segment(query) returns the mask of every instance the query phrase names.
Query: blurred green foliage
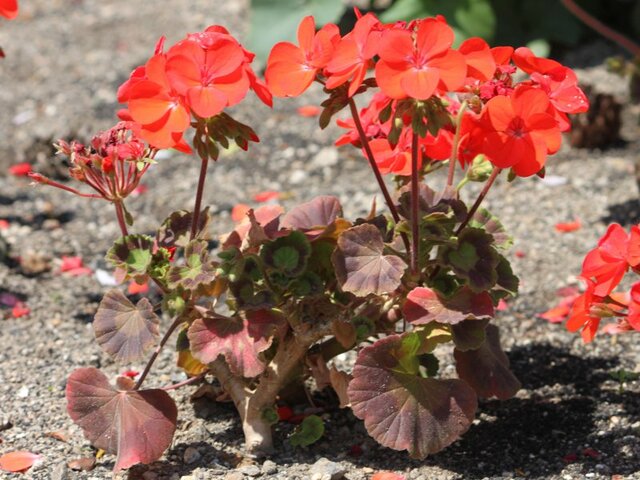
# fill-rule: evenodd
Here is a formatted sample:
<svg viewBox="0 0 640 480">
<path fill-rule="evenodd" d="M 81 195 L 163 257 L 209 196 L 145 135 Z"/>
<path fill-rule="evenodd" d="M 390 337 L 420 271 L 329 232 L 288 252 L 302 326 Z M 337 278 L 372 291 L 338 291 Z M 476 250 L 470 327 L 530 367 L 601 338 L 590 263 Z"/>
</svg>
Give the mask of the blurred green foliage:
<svg viewBox="0 0 640 480">
<path fill-rule="evenodd" d="M 394 0 L 379 16 L 384 21 L 408 20 L 442 14 L 455 30 L 458 43 L 471 36 L 481 36 L 493 45 L 531 45 L 540 54 L 548 53 L 549 47 L 570 48 L 599 35 L 577 20 L 558 0 Z M 251 28 L 247 48 L 256 52 L 263 65 L 272 45 L 279 41 L 295 41 L 297 26 L 303 16 L 314 15 L 317 25 L 342 21 L 341 27 L 350 28 L 345 19 L 353 21 L 355 17 L 350 13 L 345 0 L 251 0 Z M 640 0 L 578 0 L 579 5 L 610 27 L 633 38 L 640 38 Z"/>
</svg>

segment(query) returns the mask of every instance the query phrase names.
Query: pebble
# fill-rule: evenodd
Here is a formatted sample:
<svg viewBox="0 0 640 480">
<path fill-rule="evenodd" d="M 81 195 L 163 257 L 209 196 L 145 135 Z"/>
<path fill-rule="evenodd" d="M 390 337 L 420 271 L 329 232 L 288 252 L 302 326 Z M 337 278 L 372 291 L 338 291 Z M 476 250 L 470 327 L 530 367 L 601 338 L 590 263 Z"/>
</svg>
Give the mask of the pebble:
<svg viewBox="0 0 640 480">
<path fill-rule="evenodd" d="M 225 480 L 244 480 L 244 476 L 241 472 L 237 471 L 232 471 L 234 472 L 229 472 L 224 476 Z"/>
<path fill-rule="evenodd" d="M 256 465 L 247 465 L 242 467 L 241 466 L 238 470 L 238 471 L 245 475 L 247 475 L 251 477 L 253 477 L 257 476 L 261 474 L 261 469 Z"/>
<path fill-rule="evenodd" d="M 22 386 L 17 392 L 17 394 L 16 394 L 18 398 L 25 398 L 29 396 L 29 388 L 26 386 Z"/>
<path fill-rule="evenodd" d="M 289 178 L 289 182 L 294 185 L 297 184 L 301 183 L 306 180 L 307 176 L 307 173 L 303 170 L 297 169 L 299 170 L 294 170 L 291 174 Z"/>
<path fill-rule="evenodd" d="M 51 473 L 51 480 L 67 480 L 68 478 L 68 468 L 66 464 L 66 462 L 61 462 L 56 465 Z"/>
<path fill-rule="evenodd" d="M 276 463 L 270 460 L 267 460 L 263 463 L 262 468 L 262 473 L 266 475 L 273 474 L 277 472 L 278 468 Z"/>
<path fill-rule="evenodd" d="M 310 469 L 311 479 L 314 480 L 339 480 L 343 478 L 345 473 L 345 468 L 339 464 L 322 457 L 312 465 Z"/>
<path fill-rule="evenodd" d="M 324 147 L 315 155 L 312 161 L 312 165 L 317 168 L 330 167 L 336 165 L 338 162 L 338 152 L 336 148 L 332 147 Z"/>
<path fill-rule="evenodd" d="M 201 459 L 201 455 L 200 453 L 196 448 L 192 447 L 188 447 L 184 452 L 183 456 L 183 460 L 185 464 L 192 464 L 197 462 Z"/>
</svg>

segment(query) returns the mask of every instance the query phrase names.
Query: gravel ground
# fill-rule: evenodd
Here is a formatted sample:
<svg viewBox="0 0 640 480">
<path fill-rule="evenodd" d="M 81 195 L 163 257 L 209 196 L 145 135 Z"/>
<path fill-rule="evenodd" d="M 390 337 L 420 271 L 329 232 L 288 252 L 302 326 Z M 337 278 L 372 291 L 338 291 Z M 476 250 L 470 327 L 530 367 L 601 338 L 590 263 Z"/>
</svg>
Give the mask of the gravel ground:
<svg viewBox="0 0 640 480">
<path fill-rule="evenodd" d="M 521 294 L 497 320 L 515 372 L 524 386 L 512 401 L 482 401 L 475 423 L 461 441 L 422 462 L 410 460 L 405 454 L 382 448 L 367 436 L 362 424 L 350 414 L 330 407 L 325 414 L 326 436 L 310 449 L 293 449 L 284 441 L 293 427 L 279 424 L 276 432 L 279 454 L 258 464 L 241 457 L 242 431 L 230 405 L 188 399 L 194 387 L 172 392 L 181 409 L 175 442 L 161 462 L 132 469 L 127 478 L 158 479 L 305 479 L 317 474 L 359 480 L 383 469 L 404 473 L 409 479 L 469 479 L 502 478 L 579 479 L 640 478 L 640 383 L 619 384 L 609 374 L 618 370 L 640 371 L 640 350 L 634 336 L 602 337 L 585 347 L 578 337 L 535 317 L 557 303 L 556 289 L 574 284 L 584 255 L 613 220 L 627 225 L 640 221 L 640 204 L 632 166 L 639 152 L 637 110 L 626 109 L 625 144 L 600 153 L 565 149 L 549 164 L 547 181 L 535 179 L 497 184 L 486 204 L 497 214 L 516 239 L 512 261 L 522 280 Z M 26 448 L 44 459 L 21 478 L 54 479 L 109 479 L 114 458 L 105 455 L 91 473 L 70 471 L 67 461 L 95 453 L 65 413 L 64 389 L 66 376 L 76 367 L 97 365 L 113 376 L 124 368 L 112 363 L 94 342 L 90 321 L 105 288 L 93 276 L 69 277 L 57 273 L 61 255 L 81 255 L 92 270 L 107 269 L 102 256 L 119 231 L 109 204 L 85 201 L 48 188 L 30 188 L 23 179 L 0 177 L 0 217 L 11 224 L 4 232 L 13 254 L 34 265 L 44 262 L 51 270 L 35 275 L 15 265 L 0 265 L 0 290 L 23 297 L 32 311 L 28 317 L 0 320 L 0 453 Z M 157 0 L 153 2 L 57 0 L 24 2 L 19 20 L 1 25 L 0 42 L 8 55 L 0 64 L 1 127 L 6 139 L 0 147 L 0 169 L 23 159 L 42 167 L 51 162 L 47 145 L 51 137 L 75 135 L 82 138 L 114 122 L 116 88 L 134 66 L 144 61 L 160 34 L 167 34 L 170 42 L 214 22 L 224 23 L 235 33 L 242 34 L 246 19 L 245 1 Z M 323 193 L 340 196 L 349 217 L 367 212 L 376 190 L 365 162 L 348 149 L 335 150 L 331 145 L 338 129 L 317 130 L 315 120 L 298 117 L 296 107 L 319 102 L 321 93 L 313 90 L 305 97 L 277 104 L 272 112 L 251 98 L 235 112 L 255 127 L 263 141 L 248 152 L 227 153 L 212 169 L 205 197 L 216 213 L 213 229 L 217 235 L 230 228 L 230 207 L 266 189 L 287 192 L 286 207 Z M 136 231 L 149 231 L 173 209 L 190 208 L 198 169 L 195 159 L 167 155 L 145 178 L 149 191 L 129 203 L 138 216 Z M 181 379 L 169 348 L 160 356 L 153 382 L 158 385 Z M 625 84 L 596 66 L 580 70 L 578 74 L 620 94 Z M 566 235 L 555 231 L 554 224 L 581 218 L 583 229 Z M 602 49 L 596 45 L 574 59 L 580 63 Z M 65 441 L 50 437 L 51 432 L 62 433 Z"/>
</svg>

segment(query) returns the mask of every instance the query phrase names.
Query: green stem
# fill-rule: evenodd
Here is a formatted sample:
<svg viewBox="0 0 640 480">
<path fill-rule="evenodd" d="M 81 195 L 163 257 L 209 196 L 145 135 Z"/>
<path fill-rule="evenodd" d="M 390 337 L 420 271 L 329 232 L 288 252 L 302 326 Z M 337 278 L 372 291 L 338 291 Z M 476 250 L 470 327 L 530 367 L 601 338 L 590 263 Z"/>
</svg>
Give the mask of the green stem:
<svg viewBox="0 0 640 480">
<path fill-rule="evenodd" d="M 419 247 L 419 186 L 419 173 L 418 169 L 421 152 L 419 145 L 419 135 L 414 131 L 412 137 L 412 158 L 411 181 L 411 216 L 412 238 L 412 244 L 410 262 L 411 271 L 415 275 L 418 271 Z"/>
<path fill-rule="evenodd" d="M 498 176 L 502 169 L 495 167 L 494 168 L 490 176 L 472 207 L 469 212 L 467 216 L 455 233 L 456 237 L 466 227 L 469 222 L 474 216 L 495 180 Z"/>
<path fill-rule="evenodd" d="M 193 240 L 197 233 L 199 223 L 199 219 L 204 188 L 207 172 L 209 157 L 205 155 L 201 159 L 201 166 L 198 183 L 196 195 L 193 215 L 190 235 L 190 239 Z"/>
<path fill-rule="evenodd" d="M 375 160 L 375 157 L 371 148 L 367 137 L 364 131 L 355 102 L 352 97 L 349 100 L 349 105 L 352 117 L 357 130 L 367 158 L 372 169 L 380 189 L 383 195 L 395 223 L 400 222 L 400 217 Z M 408 238 L 403 232 L 401 235 L 407 252 L 410 250 Z"/>
<path fill-rule="evenodd" d="M 458 113 L 456 119 L 456 131 L 455 131 L 449 167 L 447 181 L 447 186 L 452 186 L 453 184 L 455 172 L 455 166 L 457 162 L 457 156 L 458 148 L 460 140 L 460 136 L 461 124 L 464 113 L 467 107 L 467 103 L 465 100 L 461 105 Z"/>
</svg>

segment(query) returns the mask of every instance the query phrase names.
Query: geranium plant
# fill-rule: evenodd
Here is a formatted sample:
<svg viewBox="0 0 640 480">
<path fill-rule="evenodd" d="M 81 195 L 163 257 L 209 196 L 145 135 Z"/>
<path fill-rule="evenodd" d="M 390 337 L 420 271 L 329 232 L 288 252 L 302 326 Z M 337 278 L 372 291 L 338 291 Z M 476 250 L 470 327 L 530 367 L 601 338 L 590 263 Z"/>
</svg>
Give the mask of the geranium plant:
<svg viewBox="0 0 640 480">
<path fill-rule="evenodd" d="M 505 169 L 509 179 L 543 174 L 546 158 L 560 148 L 561 132 L 569 129 L 567 114 L 586 110 L 587 102 L 571 70 L 554 61 L 537 57 L 527 48 L 491 47 L 476 37 L 453 49 L 454 33 L 442 17 L 383 25 L 373 14 L 359 15 L 355 28 L 343 37 L 331 23 L 316 31 L 313 17 L 304 17 L 298 29 L 298 44 L 282 42 L 272 48 L 263 83 L 251 68 L 252 56 L 220 25 L 188 36 L 166 50 L 161 39 L 152 57 L 121 86 L 117 95 L 127 108 L 119 113 L 122 122 L 87 145 L 60 142 L 59 151 L 69 157 L 72 177 L 92 187 L 90 193 L 32 174 L 35 181 L 113 203 L 122 234 L 107 254 L 119 281 L 154 282 L 164 299 L 159 305 L 143 299 L 134 304 L 119 288 L 106 292 L 93 322 L 97 343 L 118 362 L 139 361 L 152 350 L 145 368 L 137 380 L 119 376 L 114 385 L 96 368 L 81 368 L 71 373 L 66 390 L 69 414 L 95 446 L 117 455 L 115 471 L 158 459 L 172 441 L 178 410 L 167 390 L 213 376 L 238 408 L 248 454 L 259 455 L 273 451 L 272 424 L 287 387 L 300 385 L 311 376 L 333 387 L 342 407 L 353 409 L 373 438 L 385 446 L 422 458 L 451 444 L 469 428 L 475 416 L 478 397 L 510 398 L 520 389 L 491 320 L 499 299 L 515 294 L 519 284 L 504 253 L 512 242 L 497 218 L 480 205 L 497 178 Z M 233 142 L 246 150 L 258 138 L 252 128 L 235 120 L 229 111 L 252 89 L 267 106 L 276 97 L 298 96 L 316 81 L 327 93 L 319 123 L 323 128 L 343 109 L 351 115 L 337 121 L 347 131 L 336 143 L 361 149 L 383 194 L 388 214 L 378 213 L 374 206 L 365 218 L 346 219 L 338 198 L 321 195 L 289 210 L 271 204 L 253 210 L 212 250 L 208 241 L 210 213 L 201 204 L 209 162 Z M 193 211 L 174 211 L 151 236 L 130 232 L 134 216 L 124 202 L 153 164 L 157 151 L 168 147 L 195 153 L 202 163 Z M 179 364 L 191 378 L 175 386 L 147 388 L 146 381 L 157 354 L 175 336 Z M 445 344 L 453 349 L 458 379 L 439 376 L 438 352 Z M 340 353 L 355 350 L 358 356 L 351 371 L 342 371 L 330 362 Z M 479 194 L 469 207 L 459 194 L 469 182 L 484 182 Z M 323 429 L 316 416 L 304 428 L 313 433 Z M 161 315 L 172 318 L 168 330 L 160 338 Z M 389 192 L 383 175 L 394 177 L 396 192 Z M 358 109 L 356 98 L 367 98 L 368 106 Z M 291 443 L 306 444 L 314 439 L 296 437 Z M 188 130 L 193 132 L 192 142 L 184 141 Z M 432 175 L 443 167 L 447 175 Z M 518 67 L 525 74 L 515 81 Z"/>
</svg>

